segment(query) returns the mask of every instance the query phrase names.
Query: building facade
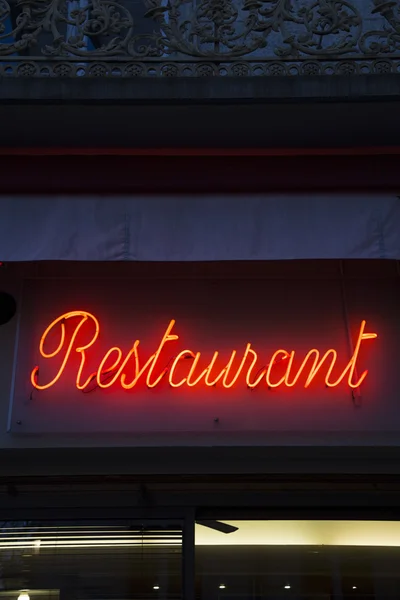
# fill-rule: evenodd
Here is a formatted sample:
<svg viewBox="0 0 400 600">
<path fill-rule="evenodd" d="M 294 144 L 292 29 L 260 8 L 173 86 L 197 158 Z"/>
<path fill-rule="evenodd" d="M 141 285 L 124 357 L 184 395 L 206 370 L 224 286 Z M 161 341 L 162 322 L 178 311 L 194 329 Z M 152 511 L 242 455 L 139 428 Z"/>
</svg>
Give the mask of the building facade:
<svg viewBox="0 0 400 600">
<path fill-rule="evenodd" d="M 301 600 L 394 599 L 400 596 L 398 576 L 400 471 L 398 391 L 400 216 L 398 153 L 400 63 L 398 2 L 350 0 L 238 2 L 87 1 L 0 2 L 0 148 L 3 171 L 0 205 L 0 594 L 6 600 L 180 600 Z"/>
<path fill-rule="evenodd" d="M 5 597 L 138 598 L 395 598 L 398 593 L 398 368 L 398 227 L 400 207 L 396 196 L 350 195 L 338 211 L 339 197 L 317 196 L 157 198 L 50 198 L 3 198 L 2 240 L 10 261 L 2 263 L 2 358 L 1 513 L 2 593 Z M 20 252 L 37 253 L 34 261 L 21 260 Z M 330 259 L 339 252 L 360 258 Z M 58 260 L 46 260 L 48 253 L 57 253 Z M 295 250 L 302 259 L 289 260 Z"/>
</svg>

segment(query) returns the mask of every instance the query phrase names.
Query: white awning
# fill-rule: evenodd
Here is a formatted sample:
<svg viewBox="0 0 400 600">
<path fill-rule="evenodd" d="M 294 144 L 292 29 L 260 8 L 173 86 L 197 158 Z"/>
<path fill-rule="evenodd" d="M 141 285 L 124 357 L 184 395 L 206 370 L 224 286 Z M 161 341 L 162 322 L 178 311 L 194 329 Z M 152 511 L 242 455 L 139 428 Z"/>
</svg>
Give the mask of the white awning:
<svg viewBox="0 0 400 600">
<path fill-rule="evenodd" d="M 348 194 L 312 195 L 229 195 L 142 197 L 62 196 L 41 198 L 33 197 L 0 197 L 0 261 L 70 260 L 83 261 L 195 261 L 258 260 L 375 258 L 400 259 L 400 199 L 394 195 L 352 195 Z"/>
</svg>

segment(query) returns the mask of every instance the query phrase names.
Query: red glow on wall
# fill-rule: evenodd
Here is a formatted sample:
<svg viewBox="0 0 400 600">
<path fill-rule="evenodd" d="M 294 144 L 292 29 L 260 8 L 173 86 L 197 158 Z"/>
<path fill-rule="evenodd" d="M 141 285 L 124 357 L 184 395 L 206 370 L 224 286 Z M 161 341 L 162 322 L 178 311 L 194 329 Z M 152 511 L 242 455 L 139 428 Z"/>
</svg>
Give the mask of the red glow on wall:
<svg viewBox="0 0 400 600">
<path fill-rule="evenodd" d="M 291 388 L 302 385 L 307 389 L 320 371 L 324 371 L 324 382 L 327 387 L 334 388 L 343 382 L 353 389 L 358 388 L 367 377 L 368 371 L 357 374 L 357 361 L 363 341 L 376 338 L 377 333 L 366 333 L 366 320 L 361 322 L 353 353 L 339 376 L 333 377 L 333 371 L 338 360 L 338 353 L 333 347 L 322 353 L 316 348 L 309 349 L 298 367 L 294 365 L 295 350 L 277 349 L 270 357 L 259 356 L 249 341 L 243 350 L 232 350 L 230 357 L 223 368 L 215 366 L 220 352 L 215 350 L 206 368 L 200 369 L 202 353 L 191 349 L 178 350 L 173 347 L 180 337 L 173 331 L 176 325 L 175 319 L 170 321 L 154 353 L 145 361 L 139 357 L 140 340 L 136 340 L 128 352 L 124 353 L 119 346 L 111 346 L 104 355 L 94 372 L 84 375 L 85 364 L 90 351 L 96 344 L 101 330 L 99 320 L 92 314 L 85 311 L 71 311 L 60 316 L 47 327 L 40 339 L 39 352 L 43 360 L 59 364 L 54 370 L 54 375 L 48 382 L 39 382 L 39 365 L 31 371 L 31 383 L 37 390 L 45 390 L 54 386 L 60 379 L 73 355 L 78 355 L 79 361 L 74 384 L 78 390 L 86 390 L 91 382 L 103 389 L 118 385 L 127 390 L 133 389 L 140 380 L 144 380 L 148 388 L 154 388 L 166 379 L 172 388 L 203 386 L 212 387 L 218 384 L 227 389 L 239 383 L 251 388 L 264 384 L 270 388 L 284 386 Z M 160 354 L 166 348 L 174 354 L 167 365 L 163 367 L 160 360 Z M 55 348 L 49 349 L 49 338 L 57 335 L 58 341 Z M 66 326 L 70 323 L 73 328 L 67 340 Z M 178 376 L 177 369 L 185 371 Z M 265 366 L 256 367 L 259 361 Z M 78 337 L 86 340 L 78 343 Z M 282 363 L 285 369 L 282 375 Z"/>
</svg>

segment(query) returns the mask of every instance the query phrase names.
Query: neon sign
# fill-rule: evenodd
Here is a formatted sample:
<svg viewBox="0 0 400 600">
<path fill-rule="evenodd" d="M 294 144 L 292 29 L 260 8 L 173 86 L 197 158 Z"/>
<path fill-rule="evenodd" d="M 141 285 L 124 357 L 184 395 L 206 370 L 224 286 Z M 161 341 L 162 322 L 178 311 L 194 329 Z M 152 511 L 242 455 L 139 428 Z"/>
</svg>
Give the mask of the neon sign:
<svg viewBox="0 0 400 600">
<path fill-rule="evenodd" d="M 42 358 L 58 364 L 50 381 L 39 383 L 39 365 L 31 371 L 31 383 L 37 390 L 45 390 L 51 388 L 60 380 L 72 355 L 76 352 L 80 358 L 79 366 L 76 374 L 75 385 L 78 390 L 84 390 L 94 382 L 98 387 L 103 389 L 118 385 L 127 390 L 133 389 L 141 379 L 145 379 L 147 387 L 154 388 L 166 379 L 172 388 L 191 387 L 202 385 L 209 387 L 219 384 L 228 389 L 233 387 L 240 380 L 252 389 L 262 384 L 274 389 L 283 386 L 291 388 L 300 383 L 300 377 L 304 380 L 303 387 L 308 388 L 322 367 L 326 367 L 324 382 L 327 387 L 333 388 L 344 382 L 351 388 L 358 388 L 367 377 L 368 371 L 364 371 L 361 375 L 357 375 L 357 361 L 362 342 L 377 337 L 377 333 L 366 333 L 366 320 L 361 321 L 358 336 L 352 356 L 339 376 L 333 377 L 333 371 L 337 362 L 338 352 L 331 347 L 321 357 L 321 352 L 315 348 L 309 350 L 299 366 L 295 367 L 294 362 L 296 352 L 278 348 L 260 370 L 256 365 L 260 358 L 249 342 L 242 351 L 233 350 L 226 365 L 221 369 L 216 366 L 220 351 L 214 351 L 211 359 L 205 368 L 200 368 L 202 353 L 186 349 L 182 350 L 172 358 L 166 367 L 160 366 L 160 355 L 163 349 L 180 338 L 173 332 L 176 322 L 171 320 L 163 335 L 156 351 L 142 365 L 139 356 L 140 340 L 136 340 L 126 355 L 119 346 L 112 346 L 103 356 L 95 372 L 84 375 L 87 354 L 95 345 L 100 333 L 100 323 L 94 315 L 85 311 L 71 311 L 56 318 L 44 331 L 39 344 L 39 351 Z M 58 345 L 52 351 L 48 348 L 50 344 L 49 339 L 56 333 L 59 337 Z M 189 358 L 185 376 L 178 377 L 176 370 Z M 71 336 L 67 342 L 66 325 L 70 321 L 75 324 Z M 277 374 L 277 364 L 285 360 L 284 373 Z M 85 344 L 77 343 L 78 334 L 87 338 Z"/>
</svg>

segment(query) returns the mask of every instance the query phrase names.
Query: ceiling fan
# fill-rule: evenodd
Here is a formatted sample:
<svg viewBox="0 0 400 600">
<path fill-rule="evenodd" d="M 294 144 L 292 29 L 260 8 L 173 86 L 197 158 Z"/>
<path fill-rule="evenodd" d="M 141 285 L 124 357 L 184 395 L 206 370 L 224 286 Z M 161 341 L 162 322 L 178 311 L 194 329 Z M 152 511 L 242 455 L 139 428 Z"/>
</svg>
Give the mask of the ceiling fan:
<svg viewBox="0 0 400 600">
<path fill-rule="evenodd" d="M 225 534 L 229 534 L 238 531 L 238 527 L 233 526 L 223 522 L 215 520 L 195 520 L 196 524 L 212 529 Z"/>
</svg>

